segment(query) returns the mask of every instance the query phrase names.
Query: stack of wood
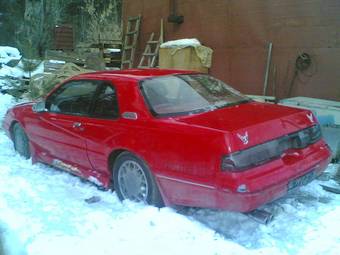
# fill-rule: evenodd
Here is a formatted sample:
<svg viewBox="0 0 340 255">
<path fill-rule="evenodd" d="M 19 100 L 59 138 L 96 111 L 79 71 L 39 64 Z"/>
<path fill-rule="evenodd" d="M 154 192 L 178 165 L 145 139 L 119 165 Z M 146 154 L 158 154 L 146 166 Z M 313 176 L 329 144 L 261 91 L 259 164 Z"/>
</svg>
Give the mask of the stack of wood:
<svg viewBox="0 0 340 255">
<path fill-rule="evenodd" d="M 34 75 L 31 79 L 29 85 L 29 90 L 26 96 L 29 98 L 34 99 L 45 96 L 52 89 L 58 84 L 71 77 L 78 74 L 89 72 L 93 72 L 94 70 L 82 68 L 72 63 L 66 63 L 58 70 L 52 73 L 46 74 L 48 73 Z"/>
</svg>

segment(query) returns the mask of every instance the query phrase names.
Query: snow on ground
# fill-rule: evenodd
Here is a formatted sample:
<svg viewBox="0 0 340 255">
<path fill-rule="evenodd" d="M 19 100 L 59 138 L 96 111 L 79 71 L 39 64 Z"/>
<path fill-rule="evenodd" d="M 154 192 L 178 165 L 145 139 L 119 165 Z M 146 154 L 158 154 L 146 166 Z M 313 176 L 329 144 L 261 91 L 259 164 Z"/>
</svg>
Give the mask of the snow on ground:
<svg viewBox="0 0 340 255">
<path fill-rule="evenodd" d="M 30 160 L 25 160 L 14 152 L 11 141 L 0 130 L 0 227 L 8 255 L 27 254 L 35 255 L 114 254 L 209 254 L 309 254 L 340 254 L 340 196 L 322 190 L 319 185 L 320 181 L 316 181 L 267 206 L 266 209 L 272 211 L 276 216 L 273 222 L 266 226 L 257 223 L 243 214 L 205 209 L 188 208 L 177 211 L 170 208 L 159 209 L 149 206 L 125 201 L 121 204 L 115 194 L 109 191 L 101 191 L 95 186 L 76 177 L 41 164 L 32 165 Z M 0 94 L 0 118 L 12 102 L 12 98 Z M 93 196 L 100 197 L 100 201 L 89 205 L 85 200 Z M 339 165 L 330 165 L 327 171 L 334 172 Z"/>
<path fill-rule="evenodd" d="M 24 76 L 24 73 L 22 69 L 15 67 L 10 67 L 6 65 L 2 65 L 4 66 L 0 69 L 0 77 L 2 78 L 7 77 L 16 78 L 20 78 Z"/>
</svg>

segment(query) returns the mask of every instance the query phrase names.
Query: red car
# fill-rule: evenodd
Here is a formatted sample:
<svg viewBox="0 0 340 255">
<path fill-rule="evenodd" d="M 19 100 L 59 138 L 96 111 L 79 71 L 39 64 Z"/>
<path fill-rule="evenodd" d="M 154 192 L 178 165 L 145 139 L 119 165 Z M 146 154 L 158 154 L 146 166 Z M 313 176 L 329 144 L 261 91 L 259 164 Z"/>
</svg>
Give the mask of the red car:
<svg viewBox="0 0 340 255">
<path fill-rule="evenodd" d="M 108 188 L 114 187 L 120 199 L 128 199 L 144 202 L 158 206 L 167 205 L 179 205 L 216 208 L 244 212 L 250 211 L 285 194 L 291 189 L 309 182 L 322 172 L 329 163 L 331 155 L 329 148 L 322 139 L 319 125 L 310 111 L 271 104 L 254 102 L 224 83 L 208 75 L 186 71 L 153 69 L 145 70 L 110 71 L 82 74 L 74 77 L 59 85 L 42 101 L 18 105 L 7 112 L 3 125 L 18 152 L 26 158 L 32 157 L 33 162 L 43 162 L 65 170 Z"/>
</svg>

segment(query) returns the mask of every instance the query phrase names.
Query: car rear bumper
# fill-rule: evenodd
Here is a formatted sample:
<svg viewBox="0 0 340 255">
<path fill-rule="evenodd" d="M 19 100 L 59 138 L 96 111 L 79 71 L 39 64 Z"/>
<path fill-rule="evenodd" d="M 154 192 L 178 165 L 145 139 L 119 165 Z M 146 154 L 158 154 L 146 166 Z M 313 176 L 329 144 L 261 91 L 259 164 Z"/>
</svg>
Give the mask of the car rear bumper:
<svg viewBox="0 0 340 255">
<path fill-rule="evenodd" d="M 285 195 L 288 191 L 288 184 L 314 170 L 314 178 L 322 173 L 327 167 L 331 159 L 331 153 L 328 146 L 321 139 L 320 141 L 300 151 L 296 155 L 292 152 L 276 160 L 249 170 L 237 173 L 225 172 L 220 171 L 215 178 L 215 183 L 210 178 L 210 182 L 205 182 L 195 179 L 185 179 L 156 173 L 156 180 L 166 206 L 179 205 L 210 208 L 242 212 L 246 212 L 251 211 L 265 204 Z M 239 185 L 245 185 L 246 190 L 238 191 Z"/>
<path fill-rule="evenodd" d="M 236 192 L 237 190 L 232 191 L 227 188 L 221 189 L 217 191 L 217 202 L 216 207 L 220 209 L 243 212 L 247 212 L 256 209 L 262 205 L 272 201 L 285 195 L 289 190 L 289 186 L 300 186 L 305 184 L 321 174 L 327 167 L 331 159 L 331 153 L 327 145 L 322 141 L 321 141 L 314 145 L 314 148 L 309 148 L 309 154 L 304 155 L 305 158 L 294 163 L 289 161 L 290 164 L 283 164 L 279 167 L 270 168 L 270 164 L 262 167 L 264 175 L 260 175 L 260 171 L 255 170 L 253 174 L 245 177 L 241 177 L 237 180 L 238 185 L 245 184 L 248 189 L 253 189 L 253 191 Z M 259 185 L 266 186 L 265 188 L 259 189 Z M 313 172 L 312 176 L 307 176 L 311 174 Z"/>
</svg>

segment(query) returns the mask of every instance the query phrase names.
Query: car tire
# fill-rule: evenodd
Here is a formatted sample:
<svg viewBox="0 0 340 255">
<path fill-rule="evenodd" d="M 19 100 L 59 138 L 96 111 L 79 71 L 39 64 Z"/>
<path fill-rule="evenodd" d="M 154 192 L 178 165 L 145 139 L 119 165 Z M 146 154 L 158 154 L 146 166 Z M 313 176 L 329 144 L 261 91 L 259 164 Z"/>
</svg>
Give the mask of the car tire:
<svg viewBox="0 0 340 255">
<path fill-rule="evenodd" d="M 26 159 L 29 159 L 31 156 L 30 148 L 29 144 L 29 140 L 25 132 L 21 126 L 19 125 L 21 124 L 16 123 L 13 127 L 12 132 L 12 136 L 15 150 L 22 156 Z"/>
<path fill-rule="evenodd" d="M 140 159 L 132 154 L 128 152 L 124 152 L 119 155 L 115 162 L 113 166 L 113 185 L 119 199 L 122 200 L 128 199 L 137 202 L 142 202 L 159 207 L 163 207 L 164 203 L 157 185 L 151 172 L 147 165 Z"/>
</svg>

